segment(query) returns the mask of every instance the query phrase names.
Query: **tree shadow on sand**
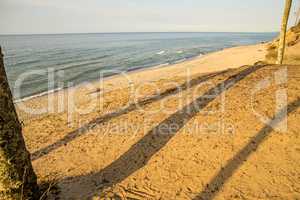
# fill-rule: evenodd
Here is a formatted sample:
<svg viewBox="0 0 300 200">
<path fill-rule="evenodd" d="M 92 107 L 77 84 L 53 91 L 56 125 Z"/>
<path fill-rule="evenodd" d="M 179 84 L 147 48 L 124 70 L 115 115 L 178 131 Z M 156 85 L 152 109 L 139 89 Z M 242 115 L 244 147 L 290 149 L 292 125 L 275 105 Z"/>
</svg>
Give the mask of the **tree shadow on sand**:
<svg viewBox="0 0 300 200">
<path fill-rule="evenodd" d="M 237 153 L 234 157 L 229 160 L 225 166 L 219 171 L 202 192 L 192 200 L 212 200 L 218 193 L 222 187 L 226 182 L 234 173 L 249 157 L 258 147 L 258 146 L 264 142 L 273 130 L 273 128 L 277 125 L 289 114 L 296 110 L 300 105 L 300 99 L 298 99 L 291 103 L 286 107 L 276 114 L 276 116 L 266 125 L 248 142 L 246 146 Z"/>
<path fill-rule="evenodd" d="M 122 181 L 138 170 L 146 165 L 153 155 L 166 145 L 185 124 L 195 116 L 198 112 L 204 108 L 221 94 L 230 88 L 250 74 L 264 67 L 266 65 L 258 65 L 254 66 L 248 67 L 238 73 L 229 77 L 224 81 L 218 84 L 214 87 L 210 89 L 191 103 L 187 105 L 167 118 L 147 133 L 143 138 L 133 145 L 123 154 L 116 160 L 100 171 L 81 176 L 73 177 L 69 177 L 59 182 L 67 185 L 70 181 L 71 186 L 70 190 L 74 189 L 81 188 L 81 196 L 85 197 L 88 196 L 92 196 L 95 191 L 104 189 Z"/>
<path fill-rule="evenodd" d="M 89 131 L 102 124 L 112 119 L 128 113 L 133 111 L 141 107 L 163 99 L 164 98 L 173 95 L 175 95 L 181 92 L 197 85 L 221 74 L 225 74 L 229 70 L 219 71 L 221 72 L 212 73 L 198 77 L 186 82 L 181 85 L 177 87 L 171 88 L 159 94 L 154 95 L 150 97 L 135 103 L 131 104 L 124 108 L 97 118 L 91 121 L 77 129 L 73 131 L 68 133 L 61 139 L 52 144 L 41 149 L 33 153 L 31 157 L 33 161 L 38 159 L 63 146 L 81 136 L 85 134 Z"/>
</svg>

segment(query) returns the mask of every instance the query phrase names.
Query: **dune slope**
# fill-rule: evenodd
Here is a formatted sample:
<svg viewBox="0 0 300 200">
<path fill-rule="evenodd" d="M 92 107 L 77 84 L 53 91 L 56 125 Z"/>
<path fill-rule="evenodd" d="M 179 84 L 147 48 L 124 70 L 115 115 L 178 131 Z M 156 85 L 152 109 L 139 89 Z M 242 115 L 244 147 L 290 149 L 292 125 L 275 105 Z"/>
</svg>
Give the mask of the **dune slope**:
<svg viewBox="0 0 300 200">
<path fill-rule="evenodd" d="M 284 59 L 284 64 L 300 64 L 300 22 L 298 25 L 293 27 L 289 30 L 288 30 L 286 38 L 286 49 Z M 279 38 L 276 38 L 275 40 L 268 44 L 266 57 L 266 61 L 270 63 L 275 63 L 275 62 L 277 58 L 277 53 Z"/>
<path fill-rule="evenodd" d="M 125 89 L 113 90 L 106 95 L 103 110 L 76 117 L 86 119 L 77 127 L 67 127 L 66 116 L 57 114 L 32 120 L 24 128 L 26 142 L 33 155 L 33 164 L 41 182 L 57 181 L 57 188 L 49 198 L 72 199 L 205 199 L 295 199 L 300 198 L 300 123 L 300 66 L 254 65 L 208 74 L 193 74 L 191 81 L 181 77 L 155 80 L 152 85 L 142 85 L 143 94 L 135 104 L 126 105 L 130 91 Z M 179 84 L 177 90 L 170 82 Z M 162 89 L 160 93 L 156 92 L 155 87 Z"/>
</svg>

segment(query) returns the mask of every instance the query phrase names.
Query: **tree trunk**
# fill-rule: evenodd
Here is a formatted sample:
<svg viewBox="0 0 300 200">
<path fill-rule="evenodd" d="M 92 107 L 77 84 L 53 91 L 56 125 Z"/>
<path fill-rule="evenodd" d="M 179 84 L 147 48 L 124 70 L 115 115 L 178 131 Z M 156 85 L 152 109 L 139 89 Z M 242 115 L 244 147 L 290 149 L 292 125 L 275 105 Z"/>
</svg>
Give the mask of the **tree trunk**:
<svg viewBox="0 0 300 200">
<path fill-rule="evenodd" d="M 291 6 L 292 4 L 292 0 L 286 0 L 285 4 L 285 8 L 283 17 L 282 21 L 280 37 L 278 48 L 278 53 L 277 62 L 275 63 L 280 64 L 284 63 L 283 62 L 284 54 L 285 51 L 286 35 L 287 26 L 290 13 Z"/>
<path fill-rule="evenodd" d="M 22 134 L 22 128 L 15 109 L 11 92 L 8 83 L 4 66 L 3 57 L 0 46 L 0 200 L 24 200 L 33 199 L 31 200 L 39 199 L 40 194 L 37 183 L 37 179 L 32 167 L 29 153 L 26 149 L 24 140 Z"/>
</svg>

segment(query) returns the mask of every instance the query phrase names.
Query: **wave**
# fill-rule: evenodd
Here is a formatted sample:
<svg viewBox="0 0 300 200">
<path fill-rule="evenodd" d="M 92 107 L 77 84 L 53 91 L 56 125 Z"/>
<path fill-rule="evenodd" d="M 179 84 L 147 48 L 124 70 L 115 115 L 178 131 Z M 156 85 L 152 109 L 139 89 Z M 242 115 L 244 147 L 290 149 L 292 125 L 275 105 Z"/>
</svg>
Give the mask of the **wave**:
<svg viewBox="0 0 300 200">
<path fill-rule="evenodd" d="M 154 67 L 156 67 L 157 68 L 167 66 L 171 64 L 168 62 L 166 63 L 160 64 Z"/>
<path fill-rule="evenodd" d="M 43 96 L 59 91 L 65 88 L 55 88 L 57 89 L 50 90 L 43 92 L 39 93 L 29 96 L 14 100 L 14 103 L 18 103 L 26 101 L 34 98 Z"/>
<path fill-rule="evenodd" d="M 29 64 L 27 65 L 37 63 L 41 61 L 40 59 L 34 59 L 32 60 L 25 60 L 18 62 L 16 62 L 14 67 L 16 67 L 20 65 L 25 65 Z M 12 59 L 11 57 L 10 59 Z"/>
<path fill-rule="evenodd" d="M 61 66 L 63 65 L 75 63 L 83 61 L 91 61 L 103 59 L 109 57 L 113 55 L 103 55 L 94 57 L 90 57 L 84 58 L 86 57 L 80 56 L 82 57 L 78 59 L 79 56 L 77 55 L 73 55 L 67 59 L 68 61 L 61 62 L 56 64 L 57 66 Z M 58 58 L 53 59 L 55 60 Z M 73 58 L 78 58 L 76 59 Z M 65 57 L 64 59 L 66 59 Z"/>
<path fill-rule="evenodd" d="M 158 55 L 162 55 L 166 52 L 165 51 L 161 51 L 156 53 Z"/>
<path fill-rule="evenodd" d="M 103 63 L 103 61 L 100 61 L 99 60 L 92 62 L 88 61 L 75 64 L 76 63 L 68 65 L 61 68 L 55 69 L 55 72 L 59 71 L 64 70 L 72 69 L 80 67 L 85 66 L 93 65 Z"/>
<path fill-rule="evenodd" d="M 180 63 L 187 60 L 185 59 L 187 58 L 184 58 L 176 61 L 174 61 L 174 64 Z"/>
</svg>

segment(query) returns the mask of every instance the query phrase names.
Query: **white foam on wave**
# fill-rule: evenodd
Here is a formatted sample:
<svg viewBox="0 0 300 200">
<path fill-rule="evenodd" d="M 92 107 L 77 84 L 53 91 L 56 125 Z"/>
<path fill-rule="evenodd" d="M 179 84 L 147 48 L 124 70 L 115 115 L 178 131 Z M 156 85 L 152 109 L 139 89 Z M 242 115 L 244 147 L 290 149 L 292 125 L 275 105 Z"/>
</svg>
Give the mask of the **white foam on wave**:
<svg viewBox="0 0 300 200">
<path fill-rule="evenodd" d="M 157 66 L 159 67 L 166 66 L 170 64 L 171 63 L 166 62 L 168 63 L 164 63 Z"/>
<path fill-rule="evenodd" d="M 170 65 L 171 64 L 167 62 L 167 63 L 160 64 L 150 68 L 150 69 L 154 69 L 166 66 Z"/>
<path fill-rule="evenodd" d="M 50 90 L 43 92 L 30 96 L 15 100 L 14 99 L 14 103 L 24 102 L 25 101 L 35 98 L 50 94 L 61 90 L 64 88 L 55 88 L 57 89 Z"/>
<path fill-rule="evenodd" d="M 161 51 L 156 53 L 157 55 L 161 55 L 165 53 L 165 51 Z"/>
<path fill-rule="evenodd" d="M 178 63 L 182 62 L 186 60 L 186 58 L 185 58 L 178 60 L 173 63 Z"/>
</svg>

